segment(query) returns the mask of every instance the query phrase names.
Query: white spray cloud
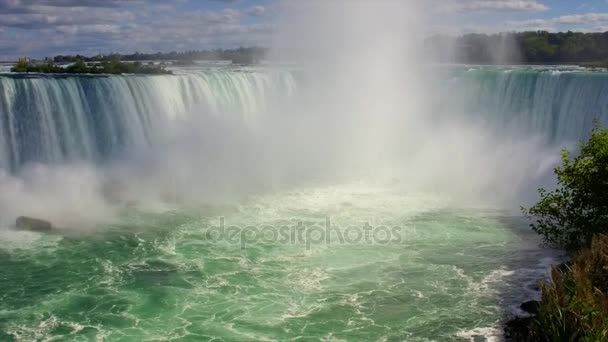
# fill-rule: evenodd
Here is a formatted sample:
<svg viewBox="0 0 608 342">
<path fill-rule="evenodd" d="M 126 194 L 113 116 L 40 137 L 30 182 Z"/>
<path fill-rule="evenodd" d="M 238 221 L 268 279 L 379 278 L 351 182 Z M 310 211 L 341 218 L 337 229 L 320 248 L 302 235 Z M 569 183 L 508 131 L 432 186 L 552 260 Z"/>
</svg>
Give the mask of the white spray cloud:
<svg viewBox="0 0 608 342">
<path fill-rule="evenodd" d="M 36 167 L 17 177 L 5 175 L 0 180 L 4 190 L 0 200 L 2 212 L 11 219 L 20 214 L 49 218 L 62 225 L 80 227 L 83 221 L 98 222 L 110 219 L 118 206 L 134 204 L 146 208 L 153 208 L 161 202 L 171 202 L 195 206 L 201 202 L 233 202 L 250 193 L 283 189 L 312 182 L 333 184 L 361 179 L 384 182 L 397 178 L 403 191 L 443 192 L 472 203 L 500 202 L 517 207 L 521 193 L 550 170 L 551 161 L 545 161 L 545 147 L 534 137 L 525 137 L 512 132 L 498 134 L 482 121 L 467 115 L 452 94 L 442 92 L 437 83 L 440 79 L 421 45 L 424 37 L 426 19 L 422 3 L 390 1 L 324 1 L 286 2 L 279 12 L 273 55 L 274 60 L 295 62 L 294 68 L 301 77 L 298 92 L 295 96 L 271 100 L 263 113 L 256 113 L 255 125 L 246 125 L 241 115 L 229 116 L 199 115 L 210 111 L 206 106 L 191 109 L 189 115 L 167 126 L 152 146 L 126 152 L 123 158 L 103 167 L 82 166 Z M 268 93 L 269 99 L 279 94 Z"/>
</svg>

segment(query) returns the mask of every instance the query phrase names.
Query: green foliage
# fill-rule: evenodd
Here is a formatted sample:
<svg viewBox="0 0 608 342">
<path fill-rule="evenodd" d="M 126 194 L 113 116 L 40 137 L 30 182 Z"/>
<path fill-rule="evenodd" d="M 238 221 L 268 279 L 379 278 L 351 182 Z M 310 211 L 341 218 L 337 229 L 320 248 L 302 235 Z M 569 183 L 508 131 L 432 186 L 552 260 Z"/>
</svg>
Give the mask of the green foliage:
<svg viewBox="0 0 608 342">
<path fill-rule="evenodd" d="M 76 62 L 68 66 L 65 70 L 66 73 L 96 73 L 96 71 L 94 67 L 90 67 L 86 65 L 86 63 L 82 60 L 77 60 Z"/>
<path fill-rule="evenodd" d="M 24 58 L 20 58 L 15 66 L 14 65 L 11 69 L 12 72 L 27 72 L 29 66 L 29 62 Z"/>
<path fill-rule="evenodd" d="M 552 283 L 543 285 L 542 290 L 542 298 L 538 314 L 532 321 L 528 341 L 571 341 L 594 342 L 608 341 L 608 235 L 599 235 L 593 239 L 590 249 L 583 250 L 573 259 L 569 270 L 562 272 L 556 268 L 552 270 Z"/>
<path fill-rule="evenodd" d="M 550 60 L 554 59 L 554 57 L 558 48 L 556 45 L 552 45 L 549 41 L 547 36 L 542 34 L 535 34 L 533 35 L 526 35 L 523 39 L 522 45 L 526 47 L 524 51 L 524 54 L 528 60 L 537 61 L 541 61 Z"/>
<path fill-rule="evenodd" d="M 57 63 L 72 63 L 81 60 L 88 62 L 107 62 L 130 61 L 177 61 L 176 65 L 183 60 L 187 65 L 188 61 L 205 60 L 211 60 L 215 61 L 220 60 L 228 61 L 230 60 L 237 64 L 247 64 L 256 63 L 265 57 L 269 49 L 258 47 L 240 47 L 235 49 L 223 49 L 196 51 L 196 50 L 177 52 L 175 51 L 163 53 L 159 52 L 153 53 L 141 53 L 125 54 L 113 53 L 106 55 L 99 55 L 88 57 L 79 55 L 71 56 L 60 55 L 53 57 L 53 61 Z"/>
<path fill-rule="evenodd" d="M 545 31 L 530 31 L 526 32 L 493 34 L 467 34 L 460 37 L 453 38 L 439 35 L 432 37 L 427 41 L 427 45 L 436 48 L 440 46 L 455 46 L 457 51 L 444 58 L 452 58 L 449 62 L 466 63 L 494 63 L 496 56 L 495 51 L 500 50 L 500 54 L 507 57 L 506 63 L 539 63 L 543 64 L 564 63 L 582 63 L 608 60 L 608 32 L 600 33 L 562 32 L 552 33 Z"/>
<path fill-rule="evenodd" d="M 95 64 L 87 64 L 81 59 L 75 61 L 75 62 L 64 68 L 55 64 L 52 62 L 48 62 L 40 64 L 36 64 L 29 62 L 25 59 L 20 59 L 18 63 L 10 70 L 16 72 L 54 73 L 81 74 L 165 74 L 171 73 L 160 66 L 152 65 L 144 65 L 140 62 L 130 63 L 122 62 L 114 60 Z"/>
<path fill-rule="evenodd" d="M 522 209 L 529 218 L 536 220 L 531 225 L 532 229 L 544 237 L 545 243 L 552 246 L 562 247 L 569 251 L 576 251 L 589 245 L 594 235 L 608 232 L 608 130 L 600 127 L 596 120 L 590 139 L 585 143 L 580 142 L 580 154 L 573 158 L 569 152 L 564 150 L 562 154 L 562 165 L 554 169 L 558 182 L 558 188 L 550 192 L 543 189 L 539 189 L 541 200 L 529 209 Z"/>
<path fill-rule="evenodd" d="M 31 62 L 24 58 L 19 59 L 18 63 L 10 69 L 13 72 L 24 72 L 47 73 L 56 73 L 63 72 L 62 68 L 50 62 L 43 63 L 39 64 L 35 64 Z"/>
</svg>

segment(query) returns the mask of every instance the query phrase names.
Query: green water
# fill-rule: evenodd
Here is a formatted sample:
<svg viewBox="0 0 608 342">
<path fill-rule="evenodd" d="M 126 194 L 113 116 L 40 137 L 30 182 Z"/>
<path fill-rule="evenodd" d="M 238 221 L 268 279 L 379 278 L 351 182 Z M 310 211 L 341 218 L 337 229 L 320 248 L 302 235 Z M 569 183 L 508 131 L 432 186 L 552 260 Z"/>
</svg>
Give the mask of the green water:
<svg viewBox="0 0 608 342">
<path fill-rule="evenodd" d="M 0 234 L 0 341 L 409 341 L 500 340 L 500 322 L 522 301 L 533 295 L 532 286 L 552 261 L 547 252 L 537 249 L 537 239 L 525 229 L 525 222 L 499 211 L 476 208 L 464 209 L 442 196 L 403 193 L 385 188 L 350 185 L 337 187 L 311 188 L 252 198 L 227 206 L 186 211 L 174 208 L 160 213 L 147 213 L 134 209 L 123 211 L 118 224 L 107 225 L 94 232 L 53 234 L 49 235 L 3 229 Z M 305 226 L 325 226 L 327 216 L 338 234 L 351 226 L 399 226 L 399 234 L 391 235 L 394 241 L 385 244 L 383 235 L 374 240 L 316 242 L 307 247 L 305 241 L 270 241 L 272 229 L 295 226 L 300 222 Z M 267 239 L 248 239 L 243 247 L 236 239 L 220 239 L 209 230 L 220 225 L 220 216 L 226 225 L 266 227 Z"/>
</svg>

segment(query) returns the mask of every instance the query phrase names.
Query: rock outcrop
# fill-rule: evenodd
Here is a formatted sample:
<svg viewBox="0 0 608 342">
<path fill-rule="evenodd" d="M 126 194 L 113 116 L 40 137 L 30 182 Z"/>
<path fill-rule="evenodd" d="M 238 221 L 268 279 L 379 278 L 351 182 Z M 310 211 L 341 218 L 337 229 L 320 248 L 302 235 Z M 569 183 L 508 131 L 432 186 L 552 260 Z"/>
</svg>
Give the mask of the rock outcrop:
<svg viewBox="0 0 608 342">
<path fill-rule="evenodd" d="M 533 300 L 532 301 L 528 301 L 521 304 L 520 307 L 522 310 L 530 314 L 536 315 L 538 312 L 540 306 L 540 302 Z"/>
<path fill-rule="evenodd" d="M 41 232 L 49 232 L 52 228 L 52 224 L 48 221 L 30 217 L 22 216 L 17 218 L 16 223 L 16 227 L 21 230 L 25 230 Z"/>
</svg>

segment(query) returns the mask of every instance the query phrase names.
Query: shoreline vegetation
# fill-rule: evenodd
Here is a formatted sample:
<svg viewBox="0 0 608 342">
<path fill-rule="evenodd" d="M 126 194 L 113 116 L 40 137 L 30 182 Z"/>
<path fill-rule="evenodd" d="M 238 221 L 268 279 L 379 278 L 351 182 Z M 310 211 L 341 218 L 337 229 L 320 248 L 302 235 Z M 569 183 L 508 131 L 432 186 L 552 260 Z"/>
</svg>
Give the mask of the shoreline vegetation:
<svg viewBox="0 0 608 342">
<path fill-rule="evenodd" d="M 257 64 L 263 59 L 267 52 L 266 48 L 253 47 L 247 48 L 241 47 L 236 49 L 200 51 L 193 51 L 145 54 L 145 53 L 124 54 L 114 53 L 106 55 L 100 54 L 90 57 L 79 55 L 60 55 L 38 61 L 26 58 L 22 58 L 11 68 L 11 72 L 22 73 L 67 74 L 133 74 L 160 75 L 173 74 L 165 68 L 168 64 L 176 66 L 186 67 L 195 65 L 195 61 L 229 61 L 236 65 L 250 65 Z"/>
<path fill-rule="evenodd" d="M 65 67 L 56 64 L 52 62 L 40 63 L 31 62 L 26 59 L 21 59 L 11 68 L 11 72 L 22 73 L 66 74 L 134 74 L 157 75 L 163 75 L 172 74 L 172 72 L 165 69 L 164 66 L 151 64 L 144 64 L 140 62 L 129 63 L 127 62 L 114 61 L 91 64 L 85 63 L 81 59 Z"/>
<path fill-rule="evenodd" d="M 533 310 L 526 310 L 533 316 L 527 317 L 516 317 L 505 324 L 505 336 L 516 342 L 531 342 L 572 341 L 595 342 L 608 341 L 608 129 L 602 128 L 597 120 L 588 141 L 579 143 L 579 152 L 573 156 L 568 150 L 562 150 L 562 165 L 555 169 L 558 185 L 557 189 L 550 191 L 539 189 L 540 201 L 530 208 L 522 208 L 524 214 L 533 221 L 531 228 L 543 237 L 544 243 L 549 246 L 561 248 L 568 252 L 571 261 L 552 268 L 550 282 L 541 284 L 541 301 L 522 303 L 522 310 L 533 306 Z"/>
<path fill-rule="evenodd" d="M 591 69 L 608 69 L 608 31 L 603 33 L 562 32 L 552 33 L 545 31 L 528 31 L 515 33 L 481 34 L 472 33 L 458 36 L 434 35 L 426 39 L 424 43 L 425 54 L 436 57 L 436 62 L 452 64 L 475 65 L 571 65 Z M 233 49 L 198 50 L 148 53 L 137 52 L 129 54 L 114 53 L 89 56 L 79 55 L 58 55 L 40 60 L 25 59 L 29 65 L 19 65 L 20 61 L 12 68 L 14 72 L 93 74 L 171 74 L 164 68 L 168 65 L 186 67 L 196 65 L 195 61 L 229 61 L 235 65 L 257 65 L 268 55 L 269 49 L 264 47 L 240 47 Z"/>
<path fill-rule="evenodd" d="M 560 341 L 608 341 L 608 129 L 601 128 L 597 122 L 588 141 L 580 143 L 578 153 L 573 155 L 564 149 L 562 156 L 562 165 L 554 169 L 559 187 L 553 191 L 539 190 L 540 201 L 530 208 L 523 208 L 523 213 L 532 220 L 531 228 L 543 237 L 546 245 L 561 248 L 569 253 L 570 262 L 552 268 L 550 281 L 541 285 L 541 300 L 523 303 L 521 307 L 530 313 L 531 317 L 516 317 L 505 324 L 505 335 L 515 342 Z M 427 39 L 425 48 L 431 53 L 439 51 L 440 62 L 468 64 L 570 64 L 590 68 L 608 69 L 608 33 L 586 33 L 537 31 L 488 35 L 482 34 L 469 34 L 458 37 L 436 36 Z M 130 55 L 114 54 L 89 57 L 81 56 L 57 56 L 40 61 L 20 60 L 10 71 L 17 72 L 80 74 L 170 74 L 163 63 L 170 62 L 178 66 L 189 66 L 196 60 L 218 61 L 229 60 L 236 64 L 253 64 L 259 62 L 268 49 L 260 48 L 240 48 L 232 50 L 196 51 L 147 54 L 136 53 Z"/>
<path fill-rule="evenodd" d="M 457 36 L 442 35 L 438 34 L 425 39 L 425 50 L 427 55 L 438 56 L 440 62 L 448 63 L 471 64 L 569 64 L 587 67 L 603 68 L 608 67 L 608 32 L 585 33 L 569 31 L 565 32 L 528 31 L 520 32 L 489 34 L 480 34 L 474 33 Z"/>
<path fill-rule="evenodd" d="M 79 55 L 59 55 L 46 59 L 55 63 L 72 63 L 81 60 L 85 62 L 135 61 L 143 62 L 146 61 L 169 62 L 176 64 L 190 64 L 194 61 L 230 61 L 234 64 L 244 65 L 257 64 L 265 57 L 268 52 L 268 48 L 256 47 L 241 47 L 234 49 L 200 50 L 195 50 L 179 52 L 174 51 L 165 53 L 158 52 L 154 53 L 143 53 L 137 52 L 130 54 L 111 53 L 109 54 L 100 54 L 90 57 Z"/>
</svg>

